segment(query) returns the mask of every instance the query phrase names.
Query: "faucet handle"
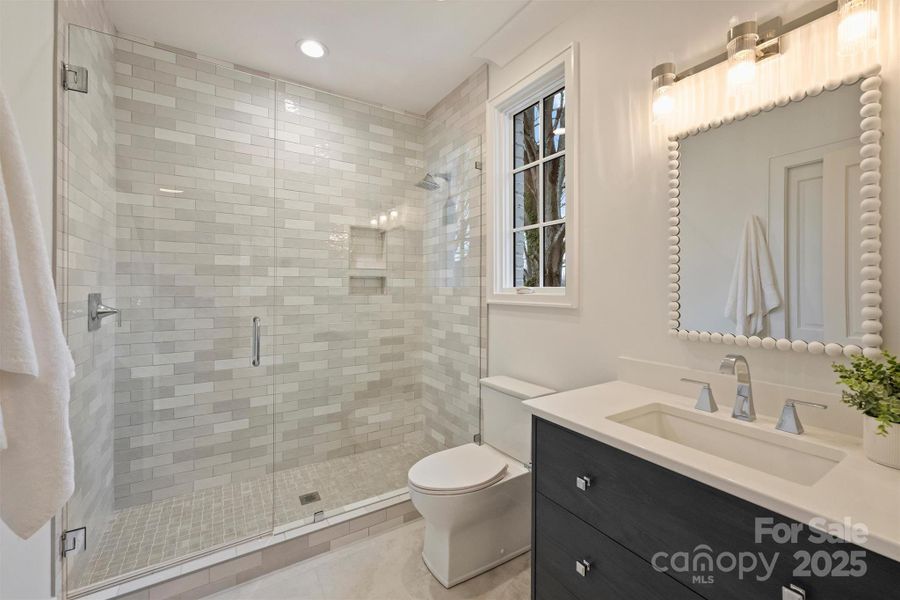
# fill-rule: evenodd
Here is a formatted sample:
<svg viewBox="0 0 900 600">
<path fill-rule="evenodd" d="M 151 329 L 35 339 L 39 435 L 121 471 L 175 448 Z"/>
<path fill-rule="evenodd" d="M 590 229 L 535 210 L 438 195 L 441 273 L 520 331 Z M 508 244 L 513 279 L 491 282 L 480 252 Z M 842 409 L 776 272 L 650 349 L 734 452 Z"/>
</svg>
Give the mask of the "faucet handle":
<svg viewBox="0 0 900 600">
<path fill-rule="evenodd" d="M 803 433 L 804 429 L 798 415 L 796 408 L 796 404 L 822 409 L 828 409 L 827 405 L 818 403 L 791 399 L 787 399 L 785 403 L 780 416 L 776 425 L 776 429 L 798 435 Z"/>
<path fill-rule="evenodd" d="M 681 378 L 682 382 L 694 383 L 702 386 L 696 403 L 694 409 L 712 413 L 717 411 L 718 409 L 712 390 L 708 382 L 687 378 Z"/>
</svg>

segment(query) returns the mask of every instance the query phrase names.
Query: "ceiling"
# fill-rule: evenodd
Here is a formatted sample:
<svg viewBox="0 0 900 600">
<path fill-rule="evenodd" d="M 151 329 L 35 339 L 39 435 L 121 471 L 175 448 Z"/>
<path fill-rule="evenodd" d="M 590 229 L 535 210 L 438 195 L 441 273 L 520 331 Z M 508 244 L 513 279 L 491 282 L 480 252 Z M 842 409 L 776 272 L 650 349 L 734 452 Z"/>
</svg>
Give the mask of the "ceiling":
<svg viewBox="0 0 900 600">
<path fill-rule="evenodd" d="M 106 10 L 118 31 L 264 71 L 272 75 L 381 105 L 424 114 L 487 59 L 507 61 L 572 14 L 586 2 L 511 0 L 365 0 L 254 0 L 105 0 Z M 329 53 L 322 59 L 310 59 L 294 47 L 298 39 L 317 39 L 326 45 Z"/>
</svg>

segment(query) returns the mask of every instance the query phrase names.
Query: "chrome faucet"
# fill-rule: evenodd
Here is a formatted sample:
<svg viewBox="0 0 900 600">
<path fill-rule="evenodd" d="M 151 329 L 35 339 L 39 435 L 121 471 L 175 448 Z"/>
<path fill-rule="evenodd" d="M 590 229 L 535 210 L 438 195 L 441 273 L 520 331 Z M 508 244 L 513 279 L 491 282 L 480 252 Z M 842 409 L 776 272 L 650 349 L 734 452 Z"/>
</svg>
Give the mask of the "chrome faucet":
<svg viewBox="0 0 900 600">
<path fill-rule="evenodd" d="M 717 412 L 718 408 L 711 388 L 709 382 L 685 378 L 681 378 L 682 382 L 692 383 L 702 386 L 696 403 L 694 407 L 697 410 L 708 412 Z"/>
<path fill-rule="evenodd" d="M 756 420 L 755 410 L 753 400 L 751 379 L 749 365 L 744 355 L 728 354 L 720 363 L 720 373 L 727 374 L 735 374 L 737 378 L 736 396 L 732 414 L 733 418 L 745 421 L 751 422 Z"/>
<path fill-rule="evenodd" d="M 780 416 L 776 425 L 776 429 L 790 433 L 799 435 L 803 433 L 804 429 L 797 413 L 796 408 L 797 404 L 808 406 L 820 409 L 827 409 L 827 406 L 819 403 L 788 399 L 785 403 Z"/>
</svg>

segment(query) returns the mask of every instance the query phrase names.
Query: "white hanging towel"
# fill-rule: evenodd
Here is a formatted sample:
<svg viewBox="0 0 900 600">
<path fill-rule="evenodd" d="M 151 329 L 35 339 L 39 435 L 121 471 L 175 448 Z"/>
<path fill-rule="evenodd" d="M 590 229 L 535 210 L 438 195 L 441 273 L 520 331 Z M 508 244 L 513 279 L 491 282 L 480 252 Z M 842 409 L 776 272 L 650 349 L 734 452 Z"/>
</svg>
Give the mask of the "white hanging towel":
<svg viewBox="0 0 900 600">
<path fill-rule="evenodd" d="M 778 288 L 777 279 L 762 226 L 756 215 L 751 215 L 746 221 L 736 260 L 724 315 L 735 323 L 735 334 L 749 336 L 764 332 L 767 314 L 781 305 L 781 298 Z"/>
<path fill-rule="evenodd" d="M 33 188 L 19 136 L 5 95 L 0 91 L 0 248 L 0 402 L 6 447 L 0 451 L 0 517 L 19 537 L 28 538 L 54 516 L 70 496 L 74 488 L 74 463 L 71 437 L 68 423 L 69 381 L 74 372 L 74 365 L 65 339 Z"/>
</svg>

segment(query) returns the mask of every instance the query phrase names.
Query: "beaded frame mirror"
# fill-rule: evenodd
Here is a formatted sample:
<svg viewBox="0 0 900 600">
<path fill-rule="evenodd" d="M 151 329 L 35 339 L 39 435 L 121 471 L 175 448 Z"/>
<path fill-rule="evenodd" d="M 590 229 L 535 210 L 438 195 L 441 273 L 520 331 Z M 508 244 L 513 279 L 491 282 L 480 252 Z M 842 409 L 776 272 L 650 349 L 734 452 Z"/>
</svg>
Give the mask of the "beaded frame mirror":
<svg viewBox="0 0 900 600">
<path fill-rule="evenodd" d="M 835 356 L 863 354 L 870 357 L 880 356 L 882 341 L 881 253 L 880 142 L 882 136 L 880 64 L 806 90 L 801 90 L 746 111 L 724 117 L 670 136 L 668 143 L 668 235 L 669 251 L 668 318 L 669 334 L 683 340 L 696 341 Z M 860 344 L 844 344 L 833 342 L 742 335 L 685 329 L 681 325 L 681 251 L 680 144 L 686 138 L 796 102 L 848 85 L 859 84 L 860 94 L 860 200 L 861 254 L 860 258 L 861 328 Z"/>
</svg>

